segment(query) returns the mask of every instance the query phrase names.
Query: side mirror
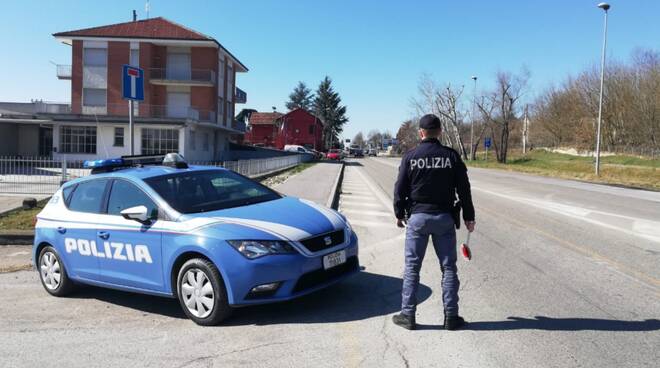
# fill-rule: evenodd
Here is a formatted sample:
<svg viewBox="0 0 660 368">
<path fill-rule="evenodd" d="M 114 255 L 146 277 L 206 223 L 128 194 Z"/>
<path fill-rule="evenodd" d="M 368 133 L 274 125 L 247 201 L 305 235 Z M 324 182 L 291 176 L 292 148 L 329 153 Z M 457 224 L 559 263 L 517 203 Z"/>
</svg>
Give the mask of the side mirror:
<svg viewBox="0 0 660 368">
<path fill-rule="evenodd" d="M 119 213 L 126 219 L 133 220 L 143 223 L 147 223 L 150 219 L 147 207 L 143 205 L 132 207 L 123 210 Z"/>
</svg>

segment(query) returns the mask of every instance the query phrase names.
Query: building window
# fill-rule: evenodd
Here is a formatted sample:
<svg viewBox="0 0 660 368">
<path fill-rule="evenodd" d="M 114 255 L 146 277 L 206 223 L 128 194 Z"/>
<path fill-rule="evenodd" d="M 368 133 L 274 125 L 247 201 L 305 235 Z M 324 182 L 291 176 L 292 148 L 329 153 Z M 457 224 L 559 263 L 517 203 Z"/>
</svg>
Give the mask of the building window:
<svg viewBox="0 0 660 368">
<path fill-rule="evenodd" d="M 106 106 L 106 97 L 107 91 L 106 89 L 92 88 L 83 88 L 83 106 Z"/>
<path fill-rule="evenodd" d="M 309 128 L 309 134 L 312 135 L 314 134 L 314 127 L 315 129 L 314 125 L 310 125 Z"/>
<path fill-rule="evenodd" d="M 117 147 L 124 147 L 124 128 L 122 127 L 115 127 L 114 130 L 114 146 Z"/>
<path fill-rule="evenodd" d="M 83 48 L 83 62 L 85 66 L 107 66 L 107 49 L 103 48 Z"/>
<path fill-rule="evenodd" d="M 73 153 L 96 154 L 96 143 L 97 139 L 96 132 L 96 127 L 90 126 L 61 126 L 60 131 L 60 153 Z"/>
<path fill-rule="evenodd" d="M 192 150 L 196 150 L 196 135 L 195 131 L 190 130 L 190 147 Z"/>
<path fill-rule="evenodd" d="M 208 133 L 204 133 L 203 136 L 203 150 L 205 151 L 209 151 L 209 135 Z"/>
<path fill-rule="evenodd" d="M 179 131 L 176 129 L 165 129 L 143 128 L 141 131 L 142 135 L 141 138 L 142 148 L 141 150 L 142 154 L 153 155 L 159 155 L 179 151 Z"/>
</svg>

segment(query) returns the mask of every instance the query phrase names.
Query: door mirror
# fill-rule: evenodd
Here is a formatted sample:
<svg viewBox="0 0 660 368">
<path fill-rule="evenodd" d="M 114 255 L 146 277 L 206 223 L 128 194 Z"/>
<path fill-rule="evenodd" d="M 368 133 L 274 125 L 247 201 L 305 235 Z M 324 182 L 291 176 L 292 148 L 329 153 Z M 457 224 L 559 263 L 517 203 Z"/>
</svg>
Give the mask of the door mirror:
<svg viewBox="0 0 660 368">
<path fill-rule="evenodd" d="M 133 220 L 143 223 L 147 223 L 150 219 L 147 207 L 143 205 L 132 207 L 123 210 L 119 213 L 126 219 Z"/>
</svg>

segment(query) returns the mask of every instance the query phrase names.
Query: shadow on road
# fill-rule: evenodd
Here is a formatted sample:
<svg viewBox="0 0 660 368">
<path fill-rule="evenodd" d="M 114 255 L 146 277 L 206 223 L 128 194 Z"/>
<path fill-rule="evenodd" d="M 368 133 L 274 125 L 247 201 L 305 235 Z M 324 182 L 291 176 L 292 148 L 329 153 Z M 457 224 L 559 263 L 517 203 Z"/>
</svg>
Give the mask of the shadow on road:
<svg viewBox="0 0 660 368">
<path fill-rule="evenodd" d="M 345 161 L 345 165 L 348 166 L 363 166 L 360 162 L 354 161 Z"/>
<path fill-rule="evenodd" d="M 660 320 L 654 319 L 650 319 L 638 321 L 631 321 L 585 318 L 556 318 L 541 316 L 536 316 L 533 318 L 511 317 L 503 321 L 482 321 L 470 322 L 464 330 L 483 331 L 533 330 L 552 331 L 624 331 L 631 332 L 654 331 L 660 330 Z M 433 325 L 418 325 L 418 330 L 431 330 L 442 329 L 443 326 Z"/>
<path fill-rule="evenodd" d="M 84 285 L 76 293 L 70 296 L 70 298 L 87 299 L 96 299 L 108 303 L 149 313 L 159 314 L 174 318 L 187 318 L 183 311 L 177 299 L 167 298 L 142 294 L 133 293 Z"/>
<path fill-rule="evenodd" d="M 361 272 L 331 287 L 291 301 L 279 303 L 236 308 L 232 317 L 223 324 L 231 326 L 303 323 L 328 323 L 360 320 L 399 312 L 402 280 L 399 278 L 365 272 Z M 95 299 L 148 313 L 159 314 L 174 318 L 187 318 L 182 310 L 178 300 L 95 287 L 86 286 L 70 297 L 84 299 Z M 431 289 L 421 283 L 418 292 L 418 303 L 422 303 L 431 296 Z"/>
</svg>

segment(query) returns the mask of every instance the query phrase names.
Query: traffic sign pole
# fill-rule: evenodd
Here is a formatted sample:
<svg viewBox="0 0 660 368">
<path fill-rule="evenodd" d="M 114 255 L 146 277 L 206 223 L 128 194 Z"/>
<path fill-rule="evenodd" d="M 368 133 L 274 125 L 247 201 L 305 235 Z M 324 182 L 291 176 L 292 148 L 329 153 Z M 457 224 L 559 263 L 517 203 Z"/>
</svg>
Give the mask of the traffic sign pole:
<svg viewBox="0 0 660 368">
<path fill-rule="evenodd" d="M 133 100 L 129 100 L 129 128 L 130 150 L 130 155 L 134 155 L 134 130 L 133 117 L 134 113 L 133 108 L 134 105 Z"/>
</svg>

